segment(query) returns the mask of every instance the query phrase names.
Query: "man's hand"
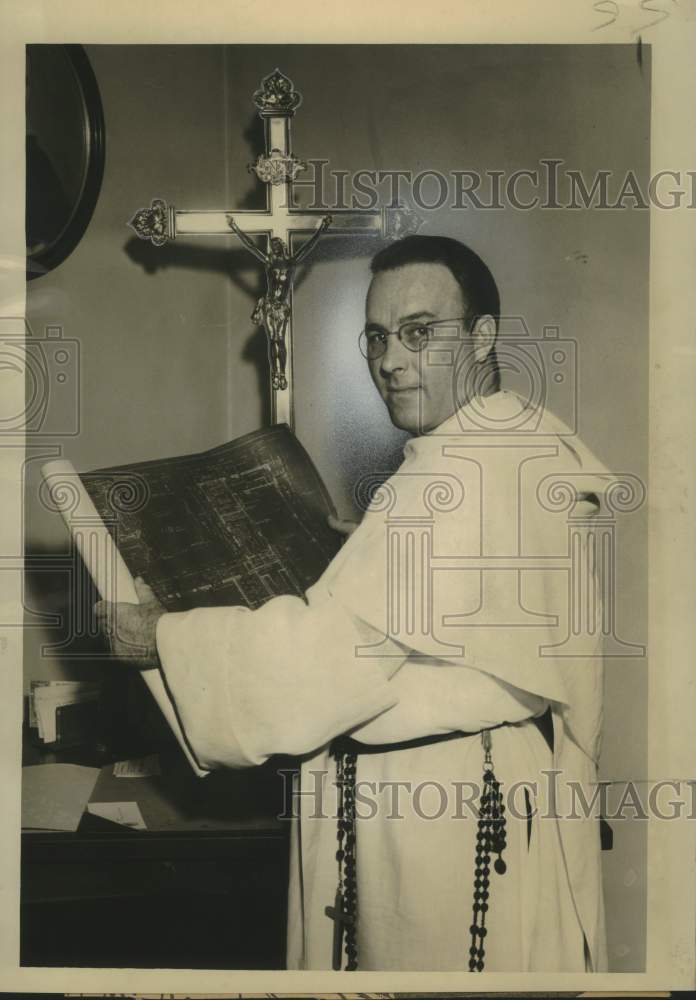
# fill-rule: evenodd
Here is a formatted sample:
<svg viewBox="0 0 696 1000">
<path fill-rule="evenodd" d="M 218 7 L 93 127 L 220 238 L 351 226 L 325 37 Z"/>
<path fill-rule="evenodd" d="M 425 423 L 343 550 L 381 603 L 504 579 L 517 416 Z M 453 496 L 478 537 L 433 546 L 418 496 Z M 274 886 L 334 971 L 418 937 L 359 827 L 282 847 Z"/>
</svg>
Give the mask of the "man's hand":
<svg viewBox="0 0 696 1000">
<path fill-rule="evenodd" d="M 151 589 L 139 576 L 134 582 L 140 604 L 118 603 L 100 601 L 95 604 L 95 613 L 101 630 L 108 638 L 112 652 L 120 659 L 144 669 L 155 667 L 158 663 L 156 643 L 156 630 L 158 619 L 166 612 Z"/>
<path fill-rule="evenodd" d="M 328 518 L 328 523 L 331 528 L 347 538 L 358 528 L 359 524 L 356 522 L 348 520 L 341 520 L 330 515 Z"/>
</svg>

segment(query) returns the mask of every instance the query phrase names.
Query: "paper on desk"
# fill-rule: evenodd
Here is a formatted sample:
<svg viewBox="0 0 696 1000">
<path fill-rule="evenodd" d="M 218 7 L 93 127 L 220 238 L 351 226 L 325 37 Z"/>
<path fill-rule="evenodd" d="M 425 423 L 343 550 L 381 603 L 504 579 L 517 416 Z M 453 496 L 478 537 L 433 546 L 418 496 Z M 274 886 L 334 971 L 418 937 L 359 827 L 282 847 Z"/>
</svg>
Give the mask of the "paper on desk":
<svg viewBox="0 0 696 1000">
<path fill-rule="evenodd" d="M 147 828 L 139 808 L 136 802 L 100 802 L 88 804 L 87 809 L 90 814 L 95 815 L 115 823 L 135 829 L 146 830 Z"/>
<path fill-rule="evenodd" d="M 120 778 L 140 778 L 160 775 L 161 771 L 159 763 L 159 758 L 157 754 L 151 754 L 143 757 L 125 760 L 117 762 L 113 765 L 113 776 Z"/>
<path fill-rule="evenodd" d="M 74 832 L 78 827 L 80 820 L 100 773 L 100 769 L 71 764 L 41 764 L 22 768 L 22 828 L 67 831 Z"/>
<path fill-rule="evenodd" d="M 59 707 L 92 701 L 96 702 L 99 697 L 99 686 L 94 684 L 68 687 L 63 683 L 56 684 L 50 682 L 44 686 L 37 686 L 34 690 L 32 697 L 39 736 L 43 742 L 51 743 L 56 741 L 57 735 L 56 724 L 56 711 Z"/>
<path fill-rule="evenodd" d="M 51 681 L 45 680 L 32 680 L 29 701 L 29 728 L 40 728 L 42 720 L 37 716 L 36 704 L 49 700 L 57 701 L 61 704 L 71 703 L 74 697 L 81 698 L 88 694 L 93 698 L 98 697 L 100 689 L 100 682 L 64 680 Z"/>
</svg>

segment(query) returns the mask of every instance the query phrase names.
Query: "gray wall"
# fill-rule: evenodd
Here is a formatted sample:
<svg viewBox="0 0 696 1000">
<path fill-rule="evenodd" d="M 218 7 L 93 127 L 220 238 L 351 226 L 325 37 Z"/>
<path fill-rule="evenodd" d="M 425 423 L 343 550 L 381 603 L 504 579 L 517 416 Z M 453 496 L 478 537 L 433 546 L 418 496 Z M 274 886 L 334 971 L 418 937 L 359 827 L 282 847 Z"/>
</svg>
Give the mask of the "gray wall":
<svg viewBox="0 0 696 1000">
<path fill-rule="evenodd" d="M 245 167 L 258 153 L 259 131 L 250 97 L 263 75 L 278 64 L 303 93 L 304 102 L 292 126 L 297 156 L 328 158 L 335 169 L 534 170 L 543 156 L 564 159 L 569 167 L 588 171 L 633 169 L 644 180 L 649 170 L 649 62 L 639 69 L 632 46 L 524 47 L 87 47 L 101 88 L 107 126 L 107 167 L 100 201 L 83 242 L 62 266 L 29 288 L 29 318 L 37 335 L 45 323 L 59 323 L 80 342 L 82 366 L 81 434 L 64 445 L 78 469 L 198 450 L 253 429 L 267 421 L 263 339 L 249 319 L 261 278 L 257 268 L 231 239 L 176 244 L 158 251 L 133 240 L 124 224 L 135 209 L 157 195 L 183 208 L 262 207 L 259 189 Z M 499 282 L 505 313 L 524 317 L 533 336 L 552 324 L 578 343 L 581 435 L 608 466 L 645 477 L 647 466 L 648 212 L 635 211 L 450 211 L 428 212 L 425 232 L 451 234 L 467 241 L 487 260 Z M 372 241 L 326 236 L 301 275 L 295 293 L 297 432 L 317 463 L 341 511 L 350 515 L 352 484 L 362 470 L 392 463 L 403 438 L 389 426 L 357 350 Z M 615 850 L 606 856 L 611 969 L 640 970 L 645 956 L 645 830 L 639 823 L 614 823 Z M 608 662 L 604 778 L 645 777 L 646 665 L 643 660 L 619 659 Z M 646 595 L 645 520 L 635 516 L 621 526 L 618 619 L 623 638 L 645 643 Z M 34 551 L 56 551 L 65 546 L 62 526 L 34 502 L 29 468 L 27 542 Z M 38 649 L 48 633 L 38 627 L 27 632 L 26 676 L 80 676 L 88 671 L 77 663 L 42 661 Z M 59 601 L 59 585 L 32 578 L 27 603 L 43 609 Z"/>
<path fill-rule="evenodd" d="M 135 211 L 156 196 L 184 204 L 194 202 L 221 204 L 227 196 L 225 55 L 221 49 L 170 48 L 90 46 L 88 51 L 101 91 L 106 127 L 106 165 L 100 198 L 85 236 L 71 256 L 54 271 L 28 284 L 27 315 L 34 336 L 41 337 L 46 325 L 61 325 L 64 338 L 76 341 L 80 360 L 79 435 L 61 440 L 64 453 L 80 470 L 202 449 L 226 439 L 233 402 L 228 361 L 230 327 L 229 282 L 222 270 L 169 267 L 153 271 L 160 261 L 141 256 L 146 248 L 125 225 Z M 66 537 L 58 515 L 49 513 L 35 499 L 40 456 L 27 467 L 27 548 L 34 553 L 65 551 Z M 36 627 L 25 631 L 25 678 L 86 675 L 91 668 L 62 656 L 49 661 L 40 655 L 41 643 L 55 641 L 55 632 Z M 64 609 L 64 577 L 29 573 L 27 603 L 29 609 Z M 54 429 L 72 425 L 67 406 L 49 415 Z M 28 624 L 38 624 L 35 615 L 29 615 Z"/>
</svg>

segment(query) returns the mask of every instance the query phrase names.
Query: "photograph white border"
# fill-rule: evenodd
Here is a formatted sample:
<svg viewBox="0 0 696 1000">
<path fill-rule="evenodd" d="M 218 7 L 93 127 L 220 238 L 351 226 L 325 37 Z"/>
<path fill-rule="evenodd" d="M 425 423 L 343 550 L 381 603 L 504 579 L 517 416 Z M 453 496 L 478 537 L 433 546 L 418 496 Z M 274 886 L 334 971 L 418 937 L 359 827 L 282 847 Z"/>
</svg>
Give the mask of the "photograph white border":
<svg viewBox="0 0 696 1000">
<path fill-rule="evenodd" d="M 257 0 L 196 0 L 192 2 L 121 0 L 107 11 L 85 0 L 0 0 L 0 104 L 4 129 L 0 167 L 0 316 L 21 323 L 25 305 L 24 202 L 24 44 L 47 42 L 148 44 L 201 43 L 488 43 L 629 44 L 652 45 L 651 170 L 696 170 L 696 2 L 692 0 L 631 0 L 618 4 L 576 0 L 500 0 L 496 2 L 429 0 L 427 5 L 394 0 L 354 0 L 342 4 L 303 0 L 279 6 Z M 696 821 L 650 821 L 648 836 L 648 929 L 646 973 L 574 974 L 260 972 L 19 968 L 20 773 L 22 689 L 21 628 L 0 630 L 2 690 L 0 729 L 0 778 L 3 790 L 0 829 L 0 991 L 211 994 L 412 991 L 443 992 L 493 990 L 649 990 L 694 988 Z M 695 359 L 696 209 L 668 211 L 651 207 L 650 340 L 649 735 L 647 780 L 696 778 L 692 732 L 696 686 L 693 667 L 694 575 L 694 525 L 690 505 L 694 492 L 693 430 L 696 426 Z M 22 439 L 3 438 L 0 458 L 0 604 L 6 620 L 21 622 L 21 574 L 15 569 L 20 552 Z M 23 380 L 0 375 L 3 392 L 17 392 L 17 412 L 22 412 Z"/>
</svg>

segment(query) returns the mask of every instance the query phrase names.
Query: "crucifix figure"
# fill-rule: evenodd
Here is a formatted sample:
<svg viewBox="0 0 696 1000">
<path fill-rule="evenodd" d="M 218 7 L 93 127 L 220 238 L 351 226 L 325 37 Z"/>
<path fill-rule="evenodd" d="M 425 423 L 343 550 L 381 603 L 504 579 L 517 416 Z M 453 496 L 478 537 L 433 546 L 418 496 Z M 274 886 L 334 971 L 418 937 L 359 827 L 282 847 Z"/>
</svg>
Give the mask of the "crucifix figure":
<svg viewBox="0 0 696 1000">
<path fill-rule="evenodd" d="M 232 216 L 227 215 L 229 226 L 253 255 L 265 265 L 266 283 L 266 295 L 260 298 L 251 316 L 252 321 L 265 327 L 268 338 L 272 385 L 274 390 L 287 390 L 286 366 L 287 352 L 285 341 L 286 330 L 290 317 L 290 306 L 288 301 L 294 269 L 311 251 L 319 238 L 332 222 L 330 214 L 323 218 L 320 225 L 314 233 L 294 255 L 290 253 L 286 243 L 278 237 L 271 238 L 269 253 L 261 252 L 251 238 L 237 225 Z"/>
<path fill-rule="evenodd" d="M 154 199 L 149 207 L 139 209 L 129 223 L 139 237 L 160 246 L 177 237 L 229 236 L 231 230 L 265 267 L 267 286 L 252 315 L 253 320 L 264 325 L 268 337 L 271 368 L 272 422 L 294 424 L 292 346 L 293 329 L 292 282 L 295 266 L 314 248 L 317 240 L 331 223 L 331 234 L 379 234 L 384 238 L 398 238 L 417 231 L 423 221 L 416 213 L 404 207 L 357 211 L 335 210 L 328 216 L 325 209 L 294 208 L 292 185 L 298 173 L 307 166 L 291 152 L 290 122 L 302 99 L 290 80 L 277 69 L 262 80 L 261 88 L 252 96 L 264 124 L 265 150 L 249 168 L 266 187 L 266 209 L 261 211 L 201 210 L 178 210 L 160 198 Z M 297 252 L 293 246 L 293 237 L 305 233 L 314 234 Z M 264 236 L 269 242 L 268 253 L 263 253 L 252 240 L 256 236 Z"/>
</svg>

